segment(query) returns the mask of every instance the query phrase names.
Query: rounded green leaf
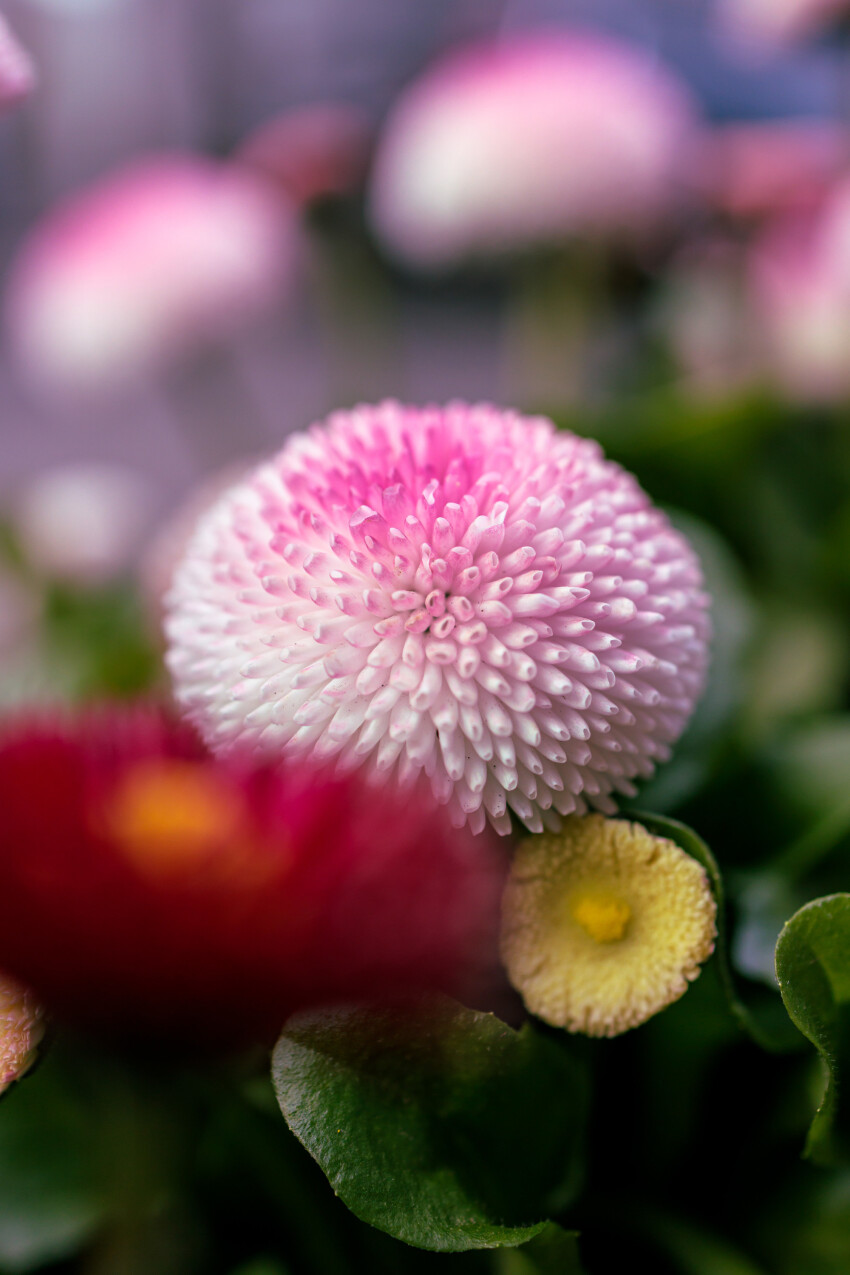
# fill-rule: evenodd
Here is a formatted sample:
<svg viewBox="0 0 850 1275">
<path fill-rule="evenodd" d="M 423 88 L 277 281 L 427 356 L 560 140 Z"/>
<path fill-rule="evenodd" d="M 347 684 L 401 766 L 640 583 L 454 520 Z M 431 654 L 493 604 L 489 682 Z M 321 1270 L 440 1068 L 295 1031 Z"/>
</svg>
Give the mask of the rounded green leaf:
<svg viewBox="0 0 850 1275">
<path fill-rule="evenodd" d="M 838 1128 L 850 1106 L 839 1090 L 839 1075 L 847 1068 L 850 1052 L 850 894 L 842 893 L 814 900 L 795 913 L 783 928 L 776 945 L 776 972 L 784 1004 L 793 1023 L 818 1050 L 824 1062 L 827 1078 L 823 1097 L 812 1122 L 806 1146 L 806 1154 L 821 1162 L 849 1159 L 850 1149 L 846 1136 L 842 1141 Z"/>
<path fill-rule="evenodd" d="M 7 1092 L 0 1103 L 0 1269 L 7 1275 L 21 1275 L 77 1253 L 106 1218 L 104 1193 L 99 1190 L 91 1154 L 91 1136 L 86 1105 L 62 1068 L 62 1060 L 53 1049 L 32 1072 Z"/>
<path fill-rule="evenodd" d="M 338 1195 L 359 1218 L 410 1244 L 439 1252 L 519 1245 L 543 1229 L 546 1217 L 566 1204 L 584 1106 L 582 1076 L 567 1050 L 529 1025 L 517 1033 L 492 1015 L 472 1011 L 444 998 L 430 998 L 413 1009 L 397 1010 L 357 1007 L 298 1015 L 288 1022 L 273 1054 L 273 1079 L 279 1103 L 291 1129 L 322 1168 Z"/>
</svg>

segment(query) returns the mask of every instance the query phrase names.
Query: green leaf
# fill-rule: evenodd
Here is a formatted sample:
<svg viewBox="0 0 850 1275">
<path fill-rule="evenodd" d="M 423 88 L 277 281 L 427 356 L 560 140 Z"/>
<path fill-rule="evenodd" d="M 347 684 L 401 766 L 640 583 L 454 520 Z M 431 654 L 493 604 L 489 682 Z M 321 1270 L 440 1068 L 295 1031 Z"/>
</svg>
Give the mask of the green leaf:
<svg viewBox="0 0 850 1275">
<path fill-rule="evenodd" d="M 290 1128 L 320 1165 L 341 1199 L 361 1219 L 410 1244 L 440 1252 L 519 1245 L 544 1229 L 546 1216 L 563 1208 L 575 1186 L 575 1155 L 582 1127 L 584 1103 L 583 1075 L 563 1042 L 556 1042 L 528 1024 L 518 1033 L 492 1015 L 475 1012 L 439 996 L 398 1011 L 360 1007 L 298 1015 L 287 1023 L 273 1056 L 273 1079 L 279 1103 Z"/>
<path fill-rule="evenodd" d="M 146 616 L 141 597 L 129 581 L 118 581 L 98 589 L 82 590 L 56 584 L 49 589 L 45 598 L 43 628 L 46 661 L 49 667 L 57 663 L 72 698 L 88 698 L 107 695 L 132 696 L 151 691 L 161 671 L 161 661 L 155 646 L 150 618 Z"/>
<path fill-rule="evenodd" d="M 26 1272 L 79 1251 L 104 1218 L 104 1203 L 94 1179 L 91 1161 L 91 1131 L 87 1122 L 85 1105 L 66 1078 L 54 1051 L 30 1074 L 8 1091 L 0 1105 L 0 1268 L 5 1272 Z"/>
<path fill-rule="evenodd" d="M 550 1222 L 544 1229 L 520 1247 L 502 1250 L 497 1256 L 497 1275 L 584 1275 L 580 1261 L 576 1233 L 565 1231 L 554 1222 Z"/>
<path fill-rule="evenodd" d="M 793 1047 L 794 1041 L 783 1031 L 781 1020 L 778 1026 L 769 1011 L 769 1005 L 764 1014 L 758 1014 L 744 1002 L 738 992 L 729 958 L 725 911 L 725 895 L 722 877 L 717 862 L 705 842 L 690 828 L 678 821 L 665 816 L 630 811 L 629 817 L 643 825 L 650 833 L 671 840 L 705 868 L 717 903 L 717 936 L 714 957 L 729 1009 L 739 1025 L 755 1043 L 772 1052 L 783 1052 Z"/>
<path fill-rule="evenodd" d="M 820 1053 L 826 1072 L 826 1083 L 822 1099 L 810 1127 L 805 1153 L 820 1164 L 850 1160 L 850 1141 L 839 1132 L 842 1122 L 847 1130 L 850 1107 L 839 1088 L 839 1077 L 847 1067 L 850 1050 L 850 894 L 844 893 L 825 897 L 806 904 L 785 925 L 776 945 L 776 970 L 783 1002 L 793 1023 Z"/>
</svg>

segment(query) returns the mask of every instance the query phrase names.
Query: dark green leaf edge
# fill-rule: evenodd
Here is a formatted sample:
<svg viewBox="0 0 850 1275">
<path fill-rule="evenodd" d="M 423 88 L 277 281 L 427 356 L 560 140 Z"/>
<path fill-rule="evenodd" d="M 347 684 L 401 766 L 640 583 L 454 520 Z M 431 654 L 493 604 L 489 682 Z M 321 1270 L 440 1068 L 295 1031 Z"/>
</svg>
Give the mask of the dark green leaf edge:
<svg viewBox="0 0 850 1275">
<path fill-rule="evenodd" d="M 671 840 L 705 868 L 717 905 L 717 936 L 714 955 L 720 980 L 730 1012 L 738 1025 L 758 1046 L 770 1052 L 788 1052 L 795 1044 L 779 1032 L 767 1028 L 746 1005 L 738 993 L 729 957 L 725 893 L 721 872 L 713 854 L 701 837 L 685 824 L 670 817 L 630 810 L 628 817 L 643 826 L 652 834 Z"/>
<path fill-rule="evenodd" d="M 802 907 L 786 923 L 776 943 L 776 970 L 781 996 L 790 1019 L 798 1030 L 817 1050 L 823 1064 L 825 1075 L 824 1091 L 809 1128 L 803 1155 L 817 1163 L 831 1165 L 841 1160 L 833 1134 L 838 1102 L 839 1062 L 834 1040 L 833 1023 L 838 1005 L 850 1003 L 850 973 L 845 990 L 848 996 L 837 999 L 834 985 L 818 952 L 809 938 L 820 922 L 834 925 L 836 908 L 846 934 L 845 943 L 850 948 L 850 893 L 840 893 L 813 900 Z M 817 985 L 818 998 L 811 995 L 813 980 Z"/>
<path fill-rule="evenodd" d="M 461 1252 L 473 1249 L 515 1249 L 534 1240 L 554 1224 L 547 1218 L 529 1225 L 513 1226 L 471 1218 L 465 1227 L 459 1227 L 450 1235 L 447 1230 L 440 1238 L 424 1241 L 421 1227 L 402 1225 L 388 1219 L 386 1207 L 364 1207 L 362 1203 L 353 1204 L 342 1174 L 328 1168 L 310 1142 L 309 1134 L 314 1130 L 314 1121 L 309 1116 L 306 1121 L 297 1119 L 286 1098 L 281 1077 L 285 1064 L 284 1060 L 290 1043 L 288 1032 L 321 1015 L 307 1013 L 291 1019 L 277 1043 L 273 1054 L 272 1077 L 281 1110 L 291 1130 L 326 1175 L 335 1193 L 360 1220 L 412 1246 L 438 1252 Z M 478 1020 L 497 1023 L 501 1029 L 521 1037 L 528 1029 L 517 1033 L 490 1014 L 483 1014 L 456 1004 L 455 1009 Z M 455 1004 L 441 997 L 436 999 L 448 1005 Z"/>
<path fill-rule="evenodd" d="M 520 1246 L 501 1249 L 496 1258 L 496 1275 L 584 1275 L 584 1269 L 581 1264 L 578 1245 L 579 1232 L 563 1230 L 556 1222 L 548 1222 L 536 1236 Z"/>
</svg>

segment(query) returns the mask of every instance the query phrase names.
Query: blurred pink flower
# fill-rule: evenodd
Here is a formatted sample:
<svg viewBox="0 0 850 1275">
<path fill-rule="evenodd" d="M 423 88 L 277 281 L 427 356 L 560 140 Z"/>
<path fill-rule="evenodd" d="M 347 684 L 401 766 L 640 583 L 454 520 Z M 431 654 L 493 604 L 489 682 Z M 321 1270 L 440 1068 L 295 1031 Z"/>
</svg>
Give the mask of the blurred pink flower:
<svg viewBox="0 0 850 1275">
<path fill-rule="evenodd" d="M 380 137 L 371 183 L 371 218 L 378 234 L 392 254 L 418 267 L 442 267 L 469 256 L 517 249 L 570 236 L 638 235 L 658 222 L 682 194 L 696 128 L 694 107 L 684 85 L 638 50 L 595 35 L 552 32 L 473 47 L 451 54 L 402 94 Z"/>
<path fill-rule="evenodd" d="M 751 320 L 761 340 L 764 369 L 767 379 L 797 401 L 827 401 L 850 396 L 850 179 L 843 180 L 816 216 L 776 219 L 752 247 L 749 274 Z"/>
<path fill-rule="evenodd" d="M 307 206 L 323 198 L 343 195 L 356 189 L 365 177 L 370 141 L 370 129 L 362 112 L 352 105 L 341 103 L 317 103 L 289 109 L 261 125 L 242 143 L 237 158 L 277 183 L 298 206 Z"/>
<path fill-rule="evenodd" d="M 101 584 L 127 570 L 143 533 L 150 523 L 154 501 L 152 485 L 141 473 L 124 466 L 102 462 L 81 462 L 44 470 L 22 486 L 12 504 L 13 528 L 27 563 L 43 575 L 83 586 Z"/>
<path fill-rule="evenodd" d="M 2 968 L 35 994 L 50 1015 L 76 1026 L 160 1048 L 165 1041 L 203 1050 L 274 1039 L 287 1015 L 300 1008 L 352 1000 L 386 999 L 438 989 L 461 997 L 481 995 L 491 978 L 504 862 L 493 841 L 453 829 L 425 792 L 373 794 L 353 777 L 334 777 L 312 766 L 252 767 L 241 759 L 211 760 L 191 733 L 151 709 L 140 705 L 88 711 L 77 717 L 47 712 L 23 713 L 0 724 L 0 806 L 4 818 L 0 856 L 0 957 Z M 0 978 L 0 1087 L 25 1064 L 38 1037 L 33 999 Z"/>
<path fill-rule="evenodd" d="M 20 44 L 4 18 L 0 14 L 0 114 L 29 94 L 35 83 L 34 67 L 28 54 Z"/>
<path fill-rule="evenodd" d="M 719 0 L 718 17 L 723 29 L 735 38 L 749 43 L 773 45 L 804 39 L 816 34 L 836 19 L 847 13 L 850 6 L 847 0 Z"/>
<path fill-rule="evenodd" d="M 23 242 L 13 264 L 6 297 L 6 321 L 13 347 L 27 376 L 51 390 L 89 391 L 106 388 L 141 375 L 203 343 L 220 339 L 267 311 L 286 288 L 296 259 L 295 212 L 265 183 L 236 166 L 229 167 L 201 157 L 173 155 L 142 159 L 51 210 Z"/>
<path fill-rule="evenodd" d="M 703 141 L 700 184 L 708 201 L 720 212 L 735 219 L 755 220 L 786 211 L 798 211 L 813 207 L 824 199 L 837 177 L 847 166 L 847 139 L 844 130 L 835 122 L 824 119 L 784 119 L 735 123 L 718 126 L 706 134 Z"/>
<path fill-rule="evenodd" d="M 558 814 L 615 809 L 610 793 L 634 794 L 633 777 L 650 775 L 683 729 L 702 686 L 707 656 L 707 599 L 694 552 L 628 473 L 604 459 L 598 444 L 555 429 L 551 422 L 483 405 L 412 408 L 386 403 L 335 414 L 306 433 L 292 436 L 278 455 L 224 495 L 202 519 L 177 574 L 168 605 L 169 662 L 178 702 L 217 753 L 237 748 L 336 759 L 342 770 L 363 766 L 369 781 L 407 783 L 424 770 L 455 823 L 510 831 L 510 809 L 533 831 L 559 827 Z"/>
</svg>

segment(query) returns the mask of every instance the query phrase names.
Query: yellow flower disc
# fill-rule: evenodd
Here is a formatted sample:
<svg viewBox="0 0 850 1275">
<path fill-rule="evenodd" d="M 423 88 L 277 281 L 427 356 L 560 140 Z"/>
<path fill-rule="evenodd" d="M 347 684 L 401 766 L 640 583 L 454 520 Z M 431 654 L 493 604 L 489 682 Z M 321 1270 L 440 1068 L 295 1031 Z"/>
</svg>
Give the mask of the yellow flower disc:
<svg viewBox="0 0 850 1275">
<path fill-rule="evenodd" d="M 716 936 L 716 905 L 704 868 L 670 840 L 653 836 L 639 824 L 594 815 L 565 818 L 561 832 L 527 837 L 517 851 L 504 896 L 501 947 L 508 976 L 531 1012 L 550 1024 L 594 1036 L 613 1036 L 640 1024 L 681 996 L 713 950 Z"/>
</svg>

